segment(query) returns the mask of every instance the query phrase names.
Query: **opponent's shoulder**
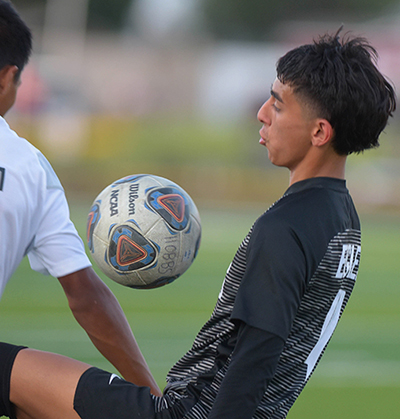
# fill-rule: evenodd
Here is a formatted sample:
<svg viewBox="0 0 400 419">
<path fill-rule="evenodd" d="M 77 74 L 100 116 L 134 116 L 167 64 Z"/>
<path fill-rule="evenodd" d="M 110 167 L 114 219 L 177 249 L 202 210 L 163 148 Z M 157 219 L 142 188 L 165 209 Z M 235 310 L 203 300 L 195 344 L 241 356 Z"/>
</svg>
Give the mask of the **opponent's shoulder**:
<svg viewBox="0 0 400 419">
<path fill-rule="evenodd" d="M 52 188 L 63 189 L 58 178 L 51 165 L 41 151 L 24 138 L 20 137 L 16 132 L 11 129 L 3 118 L 0 118 L 0 148 L 2 151 L 2 166 L 5 172 L 17 178 L 25 180 L 30 179 L 36 183 L 40 183 L 38 179 L 43 178 L 47 188 Z"/>
<path fill-rule="evenodd" d="M 25 139 L 21 137 L 9 127 L 6 121 L 2 118 L 0 118 L 0 147 L 2 151 L 2 160 L 9 165 L 18 165 L 24 168 L 28 161 L 37 162 L 37 148 Z"/>
</svg>

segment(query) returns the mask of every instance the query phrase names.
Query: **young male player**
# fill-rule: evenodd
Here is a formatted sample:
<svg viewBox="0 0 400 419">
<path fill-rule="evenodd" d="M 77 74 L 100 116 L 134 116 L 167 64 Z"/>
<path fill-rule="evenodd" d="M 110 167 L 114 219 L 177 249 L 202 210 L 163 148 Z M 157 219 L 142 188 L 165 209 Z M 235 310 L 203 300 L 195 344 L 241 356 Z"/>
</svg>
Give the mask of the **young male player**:
<svg viewBox="0 0 400 419">
<path fill-rule="evenodd" d="M 0 7 L 0 263 L 0 297 L 8 281 L 24 256 L 28 256 L 32 269 L 58 278 L 64 290 L 73 314 L 96 346 L 128 380 L 137 376 L 137 370 L 147 368 L 140 354 L 130 328 L 119 304 L 109 289 L 94 272 L 86 255 L 83 244 L 69 218 L 69 211 L 63 189 L 54 171 L 44 156 L 34 147 L 11 130 L 3 117 L 14 104 L 22 71 L 29 58 L 31 51 L 31 33 L 8 1 L 0 0 Z M 145 380 L 142 384 L 155 385 Z"/>
<path fill-rule="evenodd" d="M 85 419 L 126 418 L 206 418 L 211 419 L 284 418 L 314 370 L 336 326 L 351 293 L 357 275 L 360 256 L 360 224 L 344 179 L 346 155 L 378 146 L 378 137 L 395 109 L 395 91 L 377 69 L 374 62 L 375 52 L 363 39 L 339 39 L 338 34 L 290 51 L 277 62 L 277 78 L 271 87 L 271 96 L 260 109 L 258 118 L 262 124 L 260 143 L 267 147 L 269 159 L 276 165 L 289 168 L 290 184 L 284 195 L 257 220 L 238 250 L 228 271 L 212 315 L 196 337 L 192 347 L 169 372 L 163 397 L 151 396 L 149 388 L 137 386 L 139 379 L 129 383 L 116 376 L 65 357 L 0 343 L 0 413 L 19 418 L 81 418 Z"/>
</svg>

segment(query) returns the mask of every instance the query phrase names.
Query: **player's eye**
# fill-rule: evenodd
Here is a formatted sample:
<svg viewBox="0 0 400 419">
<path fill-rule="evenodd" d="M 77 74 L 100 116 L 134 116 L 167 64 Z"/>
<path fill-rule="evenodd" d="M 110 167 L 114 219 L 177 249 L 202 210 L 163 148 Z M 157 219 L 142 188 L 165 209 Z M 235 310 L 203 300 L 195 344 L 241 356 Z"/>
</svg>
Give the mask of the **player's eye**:
<svg viewBox="0 0 400 419">
<path fill-rule="evenodd" d="M 275 100 L 272 105 L 275 110 L 275 111 L 279 112 L 281 109 L 277 106 L 277 102 Z"/>
</svg>

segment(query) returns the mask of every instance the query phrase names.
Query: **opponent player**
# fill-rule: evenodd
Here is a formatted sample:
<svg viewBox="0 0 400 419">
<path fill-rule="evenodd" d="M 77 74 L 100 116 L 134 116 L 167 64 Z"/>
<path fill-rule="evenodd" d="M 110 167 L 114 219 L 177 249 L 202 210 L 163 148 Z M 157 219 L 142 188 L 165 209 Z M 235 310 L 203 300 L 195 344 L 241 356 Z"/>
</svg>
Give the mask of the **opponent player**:
<svg viewBox="0 0 400 419">
<path fill-rule="evenodd" d="M 69 211 L 63 188 L 49 163 L 38 150 L 11 130 L 3 117 L 14 103 L 20 81 L 20 75 L 31 54 L 31 33 L 8 1 L 0 0 L 0 218 L 0 297 L 6 284 L 24 256 L 28 255 L 32 269 L 58 278 L 65 292 L 72 312 L 96 346 L 128 380 L 137 377 L 138 369 L 148 369 L 137 347 L 130 328 L 119 304 L 109 289 L 94 272 L 86 255 L 83 244 L 69 218 Z M 153 380 L 144 380 L 142 384 L 151 385 L 158 391 Z"/>
<path fill-rule="evenodd" d="M 290 184 L 284 195 L 257 220 L 238 250 L 228 271 L 211 318 L 200 331 L 192 347 L 171 370 L 167 377 L 168 382 L 162 397 L 151 396 L 149 389 L 68 358 L 5 344 L 0 344 L 0 413 L 19 418 L 81 418 L 85 419 L 172 418 L 210 419 L 284 418 L 314 370 L 336 326 L 351 293 L 357 275 L 360 257 L 360 223 L 344 180 L 346 156 L 377 146 L 379 136 L 396 107 L 394 90 L 374 65 L 375 51 L 362 39 L 340 39 L 338 33 L 290 51 L 277 62 L 277 78 L 271 87 L 271 96 L 260 109 L 258 118 L 262 124 L 260 143 L 267 147 L 269 157 L 273 164 L 289 168 Z"/>
</svg>

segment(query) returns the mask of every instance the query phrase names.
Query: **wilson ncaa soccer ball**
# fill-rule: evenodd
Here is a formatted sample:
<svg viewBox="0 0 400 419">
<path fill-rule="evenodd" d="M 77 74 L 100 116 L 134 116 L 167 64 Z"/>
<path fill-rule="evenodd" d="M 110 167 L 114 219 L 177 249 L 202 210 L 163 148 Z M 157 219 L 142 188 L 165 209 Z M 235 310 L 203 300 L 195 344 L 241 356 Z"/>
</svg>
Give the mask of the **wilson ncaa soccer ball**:
<svg viewBox="0 0 400 419">
<path fill-rule="evenodd" d="M 187 270 L 196 256 L 200 244 L 201 232 L 201 224 L 198 211 L 192 199 L 181 187 L 167 179 L 152 175 L 141 174 L 129 176 L 116 181 L 104 189 L 96 198 L 89 212 L 87 226 L 87 243 L 94 260 L 103 273 L 116 282 L 129 287 L 143 289 L 158 287 L 172 282 Z"/>
</svg>

